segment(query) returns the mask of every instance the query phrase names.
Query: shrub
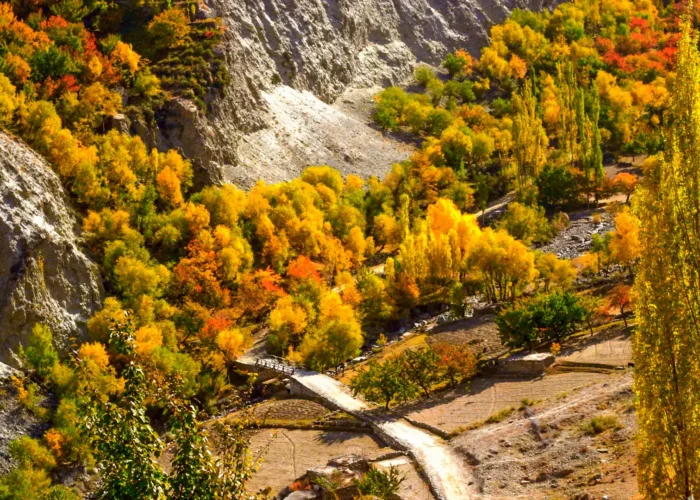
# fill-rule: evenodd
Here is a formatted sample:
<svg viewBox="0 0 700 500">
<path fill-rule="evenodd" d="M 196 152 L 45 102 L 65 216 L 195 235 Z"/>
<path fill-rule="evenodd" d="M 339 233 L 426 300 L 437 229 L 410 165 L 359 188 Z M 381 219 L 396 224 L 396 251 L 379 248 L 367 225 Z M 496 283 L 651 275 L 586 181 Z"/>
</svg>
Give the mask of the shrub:
<svg viewBox="0 0 700 500">
<path fill-rule="evenodd" d="M 486 419 L 485 423 L 497 423 L 501 422 L 512 415 L 515 411 L 516 408 L 510 407 L 501 410 L 493 414 Z"/>
<path fill-rule="evenodd" d="M 588 435 L 595 435 L 600 434 L 610 429 L 617 430 L 621 429 L 623 427 L 618 418 L 614 415 L 601 415 L 592 418 L 581 425 L 581 430 Z"/>
<path fill-rule="evenodd" d="M 414 71 L 414 77 L 417 83 L 425 87 L 428 83 L 436 78 L 434 73 L 428 66 L 422 65 L 418 65 Z"/>
<path fill-rule="evenodd" d="M 11 456 L 17 463 L 21 467 L 26 468 L 33 467 L 48 471 L 54 468 L 57 465 L 55 459 L 50 451 L 38 441 L 27 436 L 23 436 L 14 440 L 9 443 L 8 449 Z"/>
<path fill-rule="evenodd" d="M 399 471 L 395 466 L 391 466 L 388 473 L 379 470 L 371 465 L 369 469 L 365 474 L 361 480 L 354 482 L 358 490 L 362 495 L 372 495 L 381 499 L 390 499 L 395 498 L 399 490 L 401 483 L 405 480 L 405 476 L 402 476 Z"/>
<path fill-rule="evenodd" d="M 45 378 L 49 376 L 52 370 L 54 365 L 58 360 L 58 354 L 53 345 L 53 339 L 51 330 L 46 325 L 36 324 L 33 328 L 28 340 L 28 344 L 26 349 L 20 349 L 20 356 L 24 358 L 30 367 L 35 370 L 40 377 Z"/>
</svg>

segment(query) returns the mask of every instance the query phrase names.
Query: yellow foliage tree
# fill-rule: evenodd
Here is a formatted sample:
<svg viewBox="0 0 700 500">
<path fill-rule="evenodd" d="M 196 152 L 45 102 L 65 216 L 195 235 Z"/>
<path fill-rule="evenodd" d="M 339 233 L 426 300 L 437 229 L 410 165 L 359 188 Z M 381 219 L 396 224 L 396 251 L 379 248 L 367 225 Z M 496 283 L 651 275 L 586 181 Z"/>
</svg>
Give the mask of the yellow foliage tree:
<svg viewBox="0 0 700 500">
<path fill-rule="evenodd" d="M 686 19 L 683 23 L 683 34 L 678 47 L 677 71 L 670 107 L 669 128 L 666 135 L 666 150 L 661 164 L 650 165 L 634 200 L 636 215 L 645 222 L 639 231 L 638 253 L 641 257 L 635 287 L 638 326 L 632 338 L 635 367 L 635 389 L 637 411 L 638 479 L 640 493 L 644 499 L 688 499 L 700 496 L 700 373 L 697 354 L 700 350 L 700 216 L 700 58 L 697 36 Z M 630 252 L 624 251 L 625 258 L 629 258 Z"/>
</svg>

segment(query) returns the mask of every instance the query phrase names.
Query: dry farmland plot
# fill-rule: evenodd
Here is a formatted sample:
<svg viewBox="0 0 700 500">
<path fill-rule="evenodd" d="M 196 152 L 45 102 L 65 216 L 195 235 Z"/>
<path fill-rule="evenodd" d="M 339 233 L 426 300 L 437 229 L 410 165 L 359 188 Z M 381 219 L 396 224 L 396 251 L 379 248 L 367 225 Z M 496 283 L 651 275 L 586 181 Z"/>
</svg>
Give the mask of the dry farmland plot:
<svg viewBox="0 0 700 500">
<path fill-rule="evenodd" d="M 604 364 L 614 366 L 625 366 L 632 361 L 632 353 L 629 330 L 624 328 L 620 325 L 601 332 L 592 337 L 587 336 L 567 342 L 559 357 L 563 361 Z"/>
<path fill-rule="evenodd" d="M 270 400 L 262 403 L 254 407 L 252 412 L 255 419 L 263 421 L 267 420 L 280 421 L 300 421 L 317 420 L 328 414 L 329 410 L 323 405 L 315 401 L 295 398 L 290 399 Z"/>
<path fill-rule="evenodd" d="M 498 378 L 477 378 L 472 381 L 469 390 L 462 388 L 440 394 L 434 399 L 421 401 L 407 408 L 407 416 L 415 420 L 435 426 L 447 432 L 451 432 L 480 422 L 501 411 L 511 407 L 518 408 L 523 399 L 537 401 L 553 398 L 560 394 L 593 384 L 601 384 L 609 378 L 608 374 L 581 372 L 574 372 L 549 375 L 534 379 Z"/>
<path fill-rule="evenodd" d="M 336 431 L 330 432 L 311 430 L 291 430 L 281 428 L 256 431 L 252 436 L 251 449 L 256 456 L 268 446 L 261 466 L 248 485 L 248 491 L 253 492 L 266 487 L 271 487 L 273 494 L 287 486 L 311 468 L 325 466 L 330 459 L 352 453 L 368 457 L 375 457 L 390 450 L 371 434 L 359 432 Z"/>
</svg>

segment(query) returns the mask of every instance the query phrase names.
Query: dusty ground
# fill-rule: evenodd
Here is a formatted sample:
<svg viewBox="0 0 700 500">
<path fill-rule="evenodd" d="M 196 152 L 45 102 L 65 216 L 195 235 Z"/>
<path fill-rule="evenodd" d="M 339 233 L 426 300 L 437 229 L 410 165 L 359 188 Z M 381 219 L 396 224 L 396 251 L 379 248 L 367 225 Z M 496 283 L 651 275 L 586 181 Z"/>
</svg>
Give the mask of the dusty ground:
<svg viewBox="0 0 700 500">
<path fill-rule="evenodd" d="M 605 374 L 572 372 L 546 376 L 532 379 L 512 378 L 479 377 L 472 381 L 469 390 L 463 387 L 443 393 L 431 400 L 422 400 L 402 410 L 412 419 L 432 425 L 450 433 L 485 420 L 503 410 L 520 407 L 523 399 L 538 401 L 554 398 L 576 389 L 596 383 L 601 383 L 609 377 Z"/>
<path fill-rule="evenodd" d="M 315 467 L 325 466 L 330 459 L 346 454 L 358 454 L 370 460 L 374 460 L 394 450 L 387 447 L 371 433 L 347 432 L 327 432 L 304 430 L 290 430 L 281 428 L 257 431 L 252 435 L 251 449 L 257 454 L 264 452 L 262 464 L 249 483 L 249 491 L 253 492 L 271 486 L 273 494 L 287 486 L 309 469 Z M 378 467 L 395 465 L 406 478 L 401 489 L 402 498 L 406 500 L 430 500 L 432 497 L 427 487 L 409 460 L 405 456 L 379 462 Z"/>
<path fill-rule="evenodd" d="M 328 165 L 338 169 L 345 175 L 355 174 L 365 178 L 374 175 L 381 177 L 390 170 L 393 163 L 408 159 L 414 147 L 398 141 L 372 128 L 364 121 L 342 112 L 318 99 L 309 92 L 296 90 L 286 86 L 280 86 L 261 95 L 270 111 L 270 127 L 261 129 L 242 137 L 238 147 L 239 164 L 231 173 L 237 183 L 249 188 L 261 178 L 270 183 L 286 181 L 298 176 L 308 165 Z"/>
<path fill-rule="evenodd" d="M 632 361 L 632 351 L 630 338 L 631 334 L 630 330 L 621 325 L 617 325 L 611 328 L 600 331 L 593 336 L 584 336 L 573 339 L 566 344 L 559 356 L 558 360 L 580 363 L 593 363 L 614 366 L 625 366 Z"/>
<path fill-rule="evenodd" d="M 631 499 L 636 492 L 633 438 L 635 430 L 635 416 L 632 410 L 631 372 L 612 374 L 606 380 L 555 399 L 534 405 L 531 409 L 531 418 L 523 411 L 519 411 L 505 421 L 467 432 L 451 440 L 451 445 L 469 459 L 474 472 L 486 498 L 599 499 L 606 495 L 611 500 Z M 607 430 L 597 435 L 586 435 L 581 425 L 598 415 L 614 415 L 620 428 Z"/>
</svg>

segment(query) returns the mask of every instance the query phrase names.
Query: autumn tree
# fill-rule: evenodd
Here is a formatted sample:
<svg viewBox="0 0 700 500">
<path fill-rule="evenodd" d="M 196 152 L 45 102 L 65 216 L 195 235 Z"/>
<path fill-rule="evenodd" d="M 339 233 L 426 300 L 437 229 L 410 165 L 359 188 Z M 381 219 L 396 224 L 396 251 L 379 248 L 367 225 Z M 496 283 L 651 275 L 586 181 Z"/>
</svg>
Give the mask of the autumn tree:
<svg viewBox="0 0 700 500">
<path fill-rule="evenodd" d="M 615 262 L 628 269 L 630 273 L 640 256 L 640 243 L 639 239 L 640 223 L 636 216 L 631 213 L 627 207 L 615 216 L 615 230 L 612 234 L 608 245 L 611 257 Z"/>
<path fill-rule="evenodd" d="M 452 387 L 455 387 L 458 383 L 471 378 L 476 374 L 477 368 L 477 361 L 476 357 L 471 349 L 468 345 L 456 345 L 442 342 L 431 346 L 438 358 L 438 367 L 441 373 L 441 378 L 446 378 Z"/>
<path fill-rule="evenodd" d="M 535 266 L 543 283 L 544 293 L 549 292 L 551 288 L 566 290 L 572 285 L 576 276 L 576 269 L 570 260 L 560 259 L 553 253 L 538 253 L 535 257 Z"/>
<path fill-rule="evenodd" d="M 507 209 L 498 224 L 498 228 L 505 230 L 514 237 L 520 240 L 527 245 L 534 243 L 545 243 L 551 239 L 552 233 L 552 229 L 542 207 L 531 207 L 518 202 L 514 202 L 509 204 Z"/>
<path fill-rule="evenodd" d="M 546 150 L 548 142 L 547 136 L 537 111 L 537 100 L 532 94 L 531 83 L 527 81 L 521 94 L 513 95 L 512 106 L 514 111 L 513 122 L 513 157 L 517 170 L 517 188 L 521 196 L 524 196 L 529 184 L 539 173 L 546 160 Z"/>
<path fill-rule="evenodd" d="M 514 300 L 519 293 L 534 280 L 537 274 L 535 267 L 533 253 L 521 242 L 516 240 L 505 231 L 497 231 L 487 228 L 479 239 L 472 253 L 470 260 L 473 264 L 476 274 L 481 277 L 487 299 L 492 302 L 507 300 Z"/>
<path fill-rule="evenodd" d="M 669 127 L 666 133 L 667 150 L 661 163 L 649 169 L 634 201 L 636 215 L 645 223 L 639 230 L 640 260 L 635 288 L 638 325 L 633 340 L 638 436 L 638 483 L 641 495 L 645 498 L 687 499 L 700 496 L 700 457 L 697 444 L 700 440 L 700 421 L 696 418 L 700 407 L 700 370 L 697 363 L 697 352 L 700 347 L 700 328 L 696 320 L 700 315 L 700 182 L 700 58 L 697 35 L 692 29 L 689 21 L 685 20 L 681 39 L 678 46 L 678 64 L 670 107 Z"/>
<path fill-rule="evenodd" d="M 619 313 L 623 320 L 625 327 L 627 327 L 627 316 L 632 311 L 633 301 L 631 294 L 631 289 L 628 285 L 620 284 L 613 287 L 607 295 L 607 310 L 615 309 L 619 311 Z"/>
<path fill-rule="evenodd" d="M 638 182 L 638 178 L 636 175 L 625 172 L 620 172 L 613 178 L 612 182 L 616 189 L 626 195 L 625 203 L 628 203 L 631 195 L 635 190 L 637 186 Z"/>
</svg>

